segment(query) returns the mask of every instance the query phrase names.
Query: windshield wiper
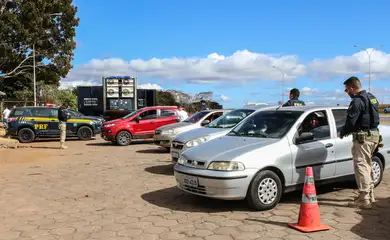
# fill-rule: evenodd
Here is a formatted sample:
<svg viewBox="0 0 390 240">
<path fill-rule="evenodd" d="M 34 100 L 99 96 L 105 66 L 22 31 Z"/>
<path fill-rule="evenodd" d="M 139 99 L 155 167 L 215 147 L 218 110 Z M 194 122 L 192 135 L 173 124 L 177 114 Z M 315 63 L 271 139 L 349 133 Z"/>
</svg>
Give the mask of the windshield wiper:
<svg viewBox="0 0 390 240">
<path fill-rule="evenodd" d="M 259 137 L 268 138 L 268 135 L 265 133 L 261 131 L 262 132 L 255 133 L 247 136 L 254 137 Z"/>
<path fill-rule="evenodd" d="M 230 131 L 228 135 L 242 136 L 243 135 L 233 130 L 231 131 Z"/>
</svg>

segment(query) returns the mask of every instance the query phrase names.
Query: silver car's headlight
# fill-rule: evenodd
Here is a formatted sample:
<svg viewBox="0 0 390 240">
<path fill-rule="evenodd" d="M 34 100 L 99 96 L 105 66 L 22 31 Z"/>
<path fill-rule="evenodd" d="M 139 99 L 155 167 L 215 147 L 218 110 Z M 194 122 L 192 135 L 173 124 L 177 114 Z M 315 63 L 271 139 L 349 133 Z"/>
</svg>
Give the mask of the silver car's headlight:
<svg viewBox="0 0 390 240">
<path fill-rule="evenodd" d="M 207 136 L 199 138 L 198 138 L 190 141 L 185 144 L 186 149 L 187 148 L 191 148 L 199 145 L 209 140 L 209 137 Z"/>
<path fill-rule="evenodd" d="M 172 129 L 168 130 L 162 131 L 161 135 L 172 135 L 176 133 L 174 129 Z"/>
<path fill-rule="evenodd" d="M 225 171 L 240 171 L 245 170 L 245 167 L 243 163 L 235 161 L 214 161 L 216 162 L 212 162 L 208 167 L 208 170 Z"/>
<path fill-rule="evenodd" d="M 179 164 L 185 165 L 184 164 L 186 163 L 187 159 L 186 159 L 182 156 L 180 156 L 177 162 Z"/>
</svg>

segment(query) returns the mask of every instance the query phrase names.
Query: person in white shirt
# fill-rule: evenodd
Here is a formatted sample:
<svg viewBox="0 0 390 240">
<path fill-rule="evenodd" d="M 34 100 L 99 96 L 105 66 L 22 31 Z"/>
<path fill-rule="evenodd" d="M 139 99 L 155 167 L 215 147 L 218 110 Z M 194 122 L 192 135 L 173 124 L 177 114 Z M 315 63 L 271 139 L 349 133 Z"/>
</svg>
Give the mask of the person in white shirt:
<svg viewBox="0 0 390 240">
<path fill-rule="evenodd" d="M 7 127 L 7 120 L 9 116 L 11 111 L 8 109 L 8 108 L 7 106 L 3 112 L 3 124 L 4 128 Z"/>
<path fill-rule="evenodd" d="M 187 119 L 188 118 L 188 114 L 184 109 L 183 107 L 179 106 L 178 109 L 179 109 L 178 114 L 179 112 L 179 119 L 181 122 Z"/>
</svg>

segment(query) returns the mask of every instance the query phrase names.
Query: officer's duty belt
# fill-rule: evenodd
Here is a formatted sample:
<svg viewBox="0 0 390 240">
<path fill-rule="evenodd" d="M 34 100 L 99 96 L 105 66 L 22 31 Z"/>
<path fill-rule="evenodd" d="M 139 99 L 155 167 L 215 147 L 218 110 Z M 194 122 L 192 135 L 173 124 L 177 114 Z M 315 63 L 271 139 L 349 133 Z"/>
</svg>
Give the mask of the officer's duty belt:
<svg viewBox="0 0 390 240">
<path fill-rule="evenodd" d="M 374 131 L 363 131 L 355 132 L 351 135 L 353 135 L 353 140 L 358 140 L 358 135 L 364 134 L 364 139 L 368 141 L 376 142 L 380 142 L 381 138 L 380 132 L 376 130 Z"/>
</svg>

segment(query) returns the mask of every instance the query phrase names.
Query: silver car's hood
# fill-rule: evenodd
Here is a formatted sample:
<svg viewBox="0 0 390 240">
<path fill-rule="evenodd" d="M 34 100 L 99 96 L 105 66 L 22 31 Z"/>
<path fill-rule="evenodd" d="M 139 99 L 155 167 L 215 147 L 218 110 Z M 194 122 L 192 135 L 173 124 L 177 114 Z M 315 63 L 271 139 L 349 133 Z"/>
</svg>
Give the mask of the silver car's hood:
<svg viewBox="0 0 390 240">
<path fill-rule="evenodd" d="M 183 127 L 185 127 L 193 125 L 193 123 L 187 122 L 178 122 L 180 123 L 169 124 L 158 128 L 158 130 L 163 130 L 161 131 L 175 129 Z"/>
<path fill-rule="evenodd" d="M 232 160 L 239 156 L 257 149 L 274 143 L 281 139 L 262 138 L 248 137 L 228 136 L 224 136 L 207 142 L 196 147 L 187 150 L 183 152 L 182 156 L 190 160 L 202 161 L 206 162 L 214 160 L 220 160 L 227 161 Z"/>
<path fill-rule="evenodd" d="M 178 141 L 184 143 L 198 138 L 207 136 L 212 135 L 216 133 L 220 133 L 224 131 L 227 133 L 229 130 L 230 132 L 230 128 L 216 128 L 200 127 L 202 128 L 197 128 L 180 134 L 176 136 L 177 137 L 173 140 Z"/>
</svg>

